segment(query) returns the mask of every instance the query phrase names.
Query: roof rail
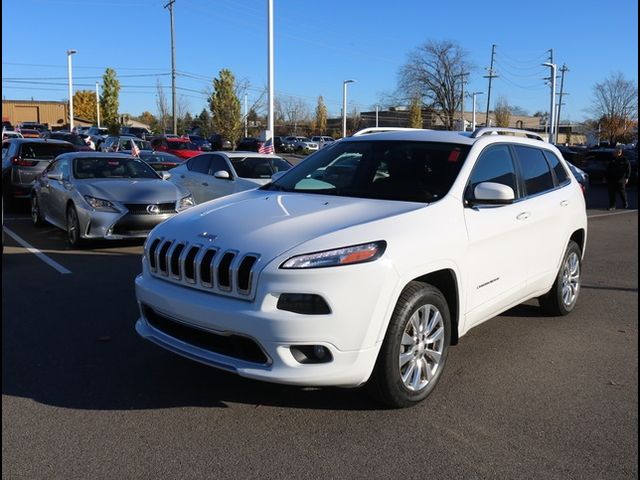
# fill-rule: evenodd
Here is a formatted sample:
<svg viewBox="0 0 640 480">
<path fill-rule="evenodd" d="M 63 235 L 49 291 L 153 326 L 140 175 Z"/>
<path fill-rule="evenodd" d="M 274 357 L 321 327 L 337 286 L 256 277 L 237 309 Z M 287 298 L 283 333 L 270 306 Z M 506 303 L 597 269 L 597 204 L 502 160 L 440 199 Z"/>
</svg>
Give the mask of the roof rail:
<svg viewBox="0 0 640 480">
<path fill-rule="evenodd" d="M 544 138 L 540 135 L 536 133 L 529 131 L 514 128 L 494 127 L 482 127 L 478 128 L 472 133 L 471 138 L 478 138 L 485 135 L 490 134 L 510 133 L 514 134 L 519 134 L 527 137 L 528 138 L 539 140 L 545 142 Z"/>
<path fill-rule="evenodd" d="M 356 132 L 351 136 L 357 136 L 374 133 L 380 133 L 394 131 L 421 131 L 425 129 L 420 129 L 401 127 L 369 127 Z"/>
</svg>

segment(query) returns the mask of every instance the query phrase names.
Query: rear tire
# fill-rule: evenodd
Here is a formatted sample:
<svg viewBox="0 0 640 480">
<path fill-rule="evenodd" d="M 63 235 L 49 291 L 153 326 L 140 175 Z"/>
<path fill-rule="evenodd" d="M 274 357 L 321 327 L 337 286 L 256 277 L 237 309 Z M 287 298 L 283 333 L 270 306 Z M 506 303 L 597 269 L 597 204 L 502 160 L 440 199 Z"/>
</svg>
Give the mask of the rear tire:
<svg viewBox="0 0 640 480">
<path fill-rule="evenodd" d="M 576 242 L 570 241 L 568 245 L 555 281 L 550 291 L 546 294 L 538 299 L 540 305 L 546 313 L 552 316 L 564 316 L 570 313 L 575 307 L 579 295 L 581 284 L 581 273 L 582 257 L 580 248 Z"/>
<path fill-rule="evenodd" d="M 410 407 L 425 399 L 434 388 L 445 366 L 451 335 L 451 323 L 448 305 L 444 295 L 435 287 L 419 282 L 411 282 L 403 291 L 396 305 L 372 375 L 367 385 L 369 392 L 388 407 L 395 408 Z"/>
</svg>

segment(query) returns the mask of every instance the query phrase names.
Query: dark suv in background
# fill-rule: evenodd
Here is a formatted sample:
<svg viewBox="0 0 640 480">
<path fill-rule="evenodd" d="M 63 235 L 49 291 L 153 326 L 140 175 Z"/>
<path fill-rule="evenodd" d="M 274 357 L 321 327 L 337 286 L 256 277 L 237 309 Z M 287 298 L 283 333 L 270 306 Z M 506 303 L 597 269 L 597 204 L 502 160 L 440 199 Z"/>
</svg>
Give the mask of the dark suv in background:
<svg viewBox="0 0 640 480">
<path fill-rule="evenodd" d="M 123 126 L 120 130 L 120 135 L 125 136 L 134 136 L 139 138 L 143 140 L 151 140 L 152 134 L 148 129 L 140 127 L 135 127 Z"/>
<path fill-rule="evenodd" d="M 237 144 L 237 150 L 242 151 L 249 151 L 258 152 L 260 148 L 264 142 L 263 142 L 257 138 L 253 137 L 243 137 Z"/>
<path fill-rule="evenodd" d="M 215 151 L 228 150 L 232 150 L 233 146 L 231 142 L 227 139 L 218 134 L 213 133 L 208 139 L 211 146 L 211 150 Z"/>
</svg>

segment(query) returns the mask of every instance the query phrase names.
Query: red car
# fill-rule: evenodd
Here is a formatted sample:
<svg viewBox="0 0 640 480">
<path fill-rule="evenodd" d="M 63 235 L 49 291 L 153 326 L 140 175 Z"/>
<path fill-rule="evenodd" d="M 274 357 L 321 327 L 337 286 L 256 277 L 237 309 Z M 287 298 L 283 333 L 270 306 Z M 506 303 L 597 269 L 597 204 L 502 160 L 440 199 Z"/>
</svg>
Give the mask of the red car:
<svg viewBox="0 0 640 480">
<path fill-rule="evenodd" d="M 151 140 L 151 146 L 154 151 L 158 151 L 170 153 L 184 159 L 187 159 L 193 157 L 202 153 L 202 150 L 187 139 L 183 138 L 176 138 L 158 137 Z"/>
<path fill-rule="evenodd" d="M 41 136 L 39 131 L 38 130 L 30 129 L 21 129 L 20 132 L 23 136 L 25 138 L 38 138 Z"/>
</svg>

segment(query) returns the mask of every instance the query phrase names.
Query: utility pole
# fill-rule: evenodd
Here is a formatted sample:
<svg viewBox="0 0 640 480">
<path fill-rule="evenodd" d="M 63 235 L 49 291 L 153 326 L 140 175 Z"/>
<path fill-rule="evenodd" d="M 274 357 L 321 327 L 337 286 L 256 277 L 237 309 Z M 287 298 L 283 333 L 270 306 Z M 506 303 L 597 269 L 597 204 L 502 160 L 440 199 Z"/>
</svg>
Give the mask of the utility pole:
<svg viewBox="0 0 640 480">
<path fill-rule="evenodd" d="M 552 74 L 548 78 L 551 82 L 550 110 L 549 115 L 549 143 L 555 143 L 555 137 L 554 133 L 555 123 L 555 106 L 556 74 L 556 66 L 553 62 L 553 49 L 549 49 L 550 54 L 549 61 L 541 64 L 550 68 Z"/>
<path fill-rule="evenodd" d="M 565 72 L 569 71 L 569 70 L 564 63 L 561 69 L 560 68 L 561 74 L 561 79 L 559 97 L 557 108 L 556 134 L 555 132 L 556 140 L 559 136 L 560 118 L 561 112 L 561 106 L 563 105 L 562 101 L 564 93 L 563 86 L 564 88 L 564 82 Z"/>
<path fill-rule="evenodd" d="M 176 82 L 175 59 L 174 32 L 174 23 L 173 6 L 176 0 L 170 0 L 163 8 L 169 8 L 170 16 L 171 40 L 171 55 L 172 69 L 171 73 L 172 83 L 172 106 L 173 128 L 173 133 L 177 135 L 177 127 L 176 104 Z"/>
<path fill-rule="evenodd" d="M 489 79 L 487 99 L 486 115 L 485 120 L 485 126 L 489 126 L 489 113 L 490 105 L 491 91 L 492 79 L 498 77 L 494 73 L 493 67 L 495 54 L 496 44 L 492 44 L 492 51 L 490 67 L 488 71 L 488 75 L 487 75 L 482 78 L 487 78 Z"/>
<path fill-rule="evenodd" d="M 95 83 L 96 89 L 96 109 L 97 119 L 97 123 L 98 129 L 100 126 L 100 110 L 99 91 L 99 87 L 98 82 Z"/>
<path fill-rule="evenodd" d="M 248 137 L 248 119 L 247 100 L 248 96 L 246 93 L 244 96 L 244 137 Z"/>
</svg>

